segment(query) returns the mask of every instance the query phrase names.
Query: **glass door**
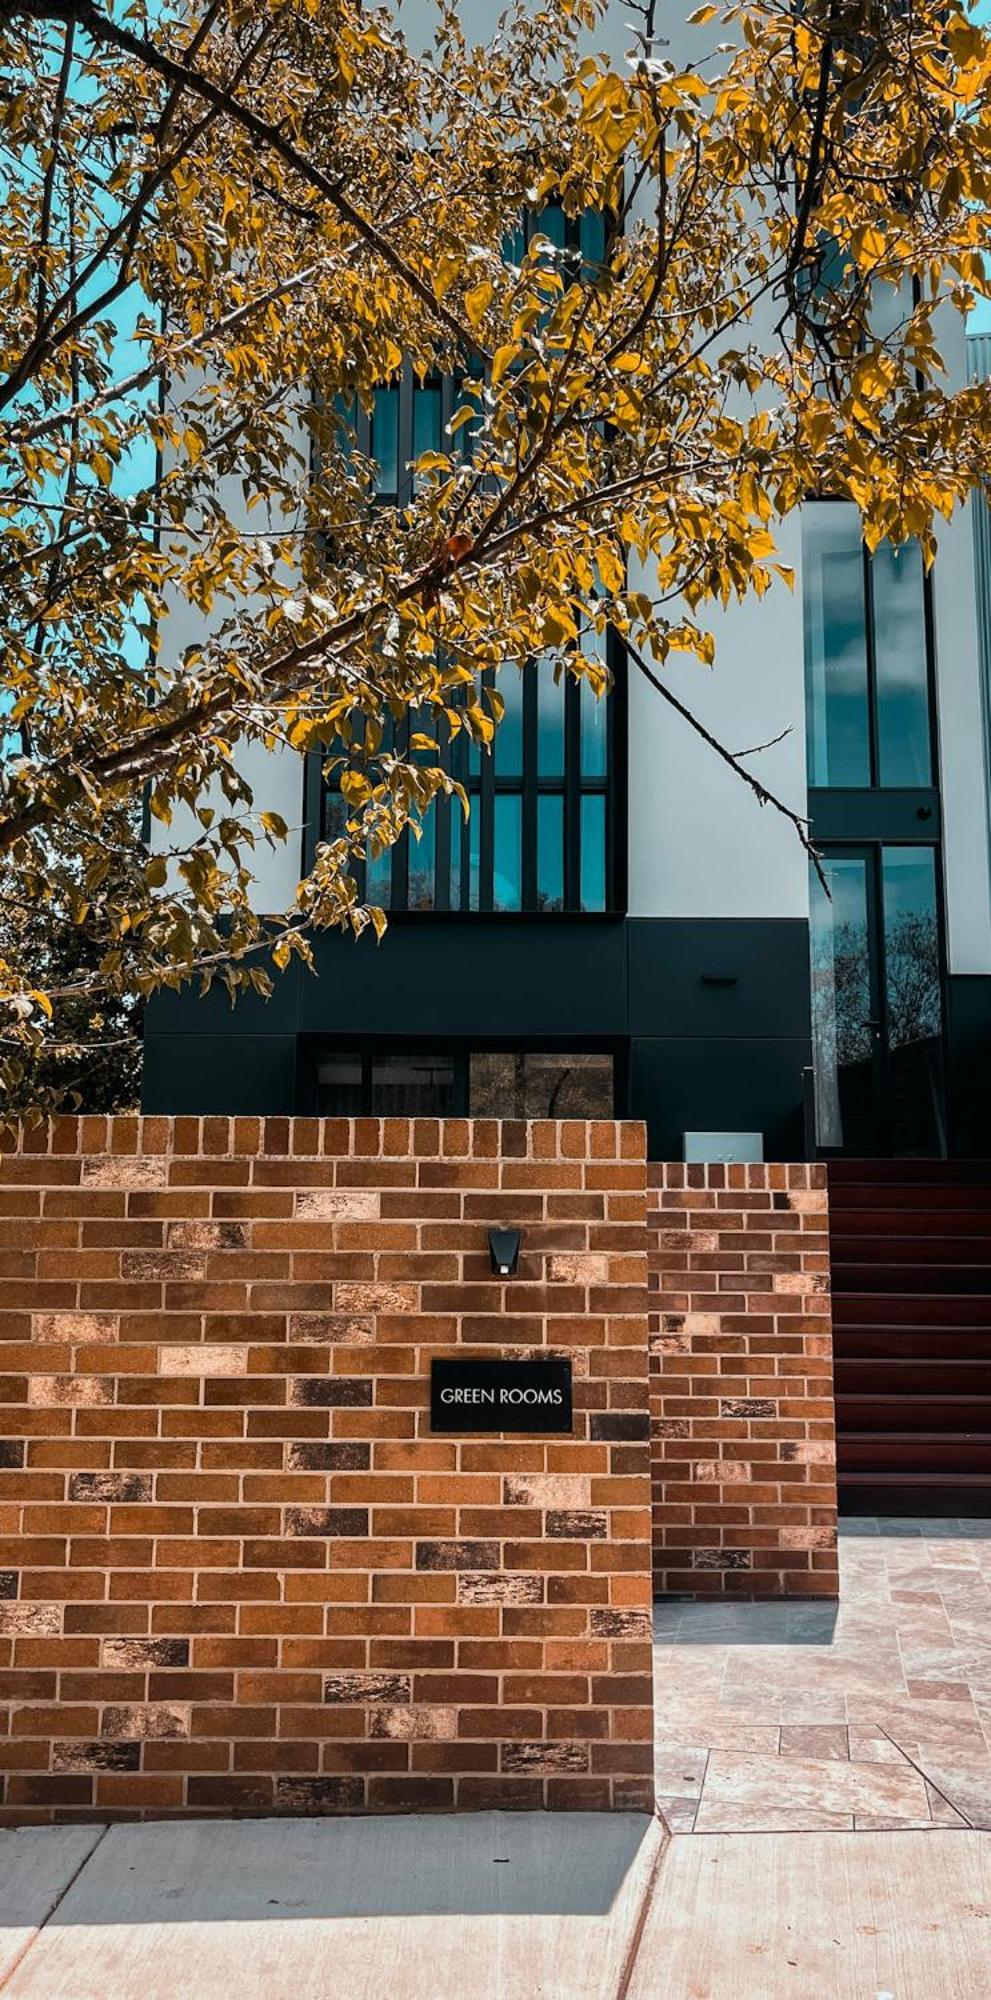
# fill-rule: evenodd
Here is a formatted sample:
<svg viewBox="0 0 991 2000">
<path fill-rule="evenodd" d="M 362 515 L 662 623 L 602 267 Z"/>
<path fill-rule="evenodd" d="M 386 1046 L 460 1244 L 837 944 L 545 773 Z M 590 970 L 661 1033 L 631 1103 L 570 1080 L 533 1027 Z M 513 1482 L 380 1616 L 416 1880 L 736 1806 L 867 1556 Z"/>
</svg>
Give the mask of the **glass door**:
<svg viewBox="0 0 991 2000">
<path fill-rule="evenodd" d="M 940 1156 L 945 1153 L 942 1057 L 943 1019 L 939 908 L 936 854 L 934 846 L 871 843 L 823 849 L 821 856 L 825 885 L 813 869 L 811 891 L 811 980 L 817 1141 L 822 1152 Z"/>
</svg>

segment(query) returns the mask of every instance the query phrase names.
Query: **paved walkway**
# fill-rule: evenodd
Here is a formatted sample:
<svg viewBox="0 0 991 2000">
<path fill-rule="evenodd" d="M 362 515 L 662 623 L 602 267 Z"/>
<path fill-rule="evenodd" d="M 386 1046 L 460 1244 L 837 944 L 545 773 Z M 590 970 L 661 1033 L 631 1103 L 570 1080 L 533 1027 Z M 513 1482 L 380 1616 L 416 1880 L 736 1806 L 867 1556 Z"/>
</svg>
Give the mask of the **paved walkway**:
<svg viewBox="0 0 991 2000">
<path fill-rule="evenodd" d="M 991 1831 L 991 1611 L 991 1535 L 982 1524 L 901 1524 L 897 1533 L 863 1522 L 843 1536 L 843 1608 L 666 1605 L 658 1610 L 659 1776 L 665 1820 L 623 1815 L 474 1815 L 461 1818 L 215 1822 L 39 1829 L 0 1834 L 0 2000 L 463 2000 L 673 2000 L 987 2000 L 991 1990 Z"/>
<path fill-rule="evenodd" d="M 841 1599 L 836 1605 L 667 1603 L 656 1606 L 657 1791 L 660 1808 L 672 1833 L 991 1828 L 991 1522 L 846 1522 L 841 1539 Z"/>
</svg>

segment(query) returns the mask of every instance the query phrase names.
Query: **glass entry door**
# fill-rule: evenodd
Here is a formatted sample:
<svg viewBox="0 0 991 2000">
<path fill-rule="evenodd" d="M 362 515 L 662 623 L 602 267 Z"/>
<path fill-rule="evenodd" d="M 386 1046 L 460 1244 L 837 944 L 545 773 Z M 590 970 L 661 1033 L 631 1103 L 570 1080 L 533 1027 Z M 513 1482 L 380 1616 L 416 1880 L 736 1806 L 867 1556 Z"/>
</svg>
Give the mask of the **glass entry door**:
<svg viewBox="0 0 991 2000">
<path fill-rule="evenodd" d="M 817 1138 L 822 1152 L 940 1156 L 945 1153 L 942 1047 L 943 1019 L 939 903 L 935 847 L 873 843 L 822 849 L 825 888 L 813 868 L 811 890 L 812 1014 Z"/>
</svg>

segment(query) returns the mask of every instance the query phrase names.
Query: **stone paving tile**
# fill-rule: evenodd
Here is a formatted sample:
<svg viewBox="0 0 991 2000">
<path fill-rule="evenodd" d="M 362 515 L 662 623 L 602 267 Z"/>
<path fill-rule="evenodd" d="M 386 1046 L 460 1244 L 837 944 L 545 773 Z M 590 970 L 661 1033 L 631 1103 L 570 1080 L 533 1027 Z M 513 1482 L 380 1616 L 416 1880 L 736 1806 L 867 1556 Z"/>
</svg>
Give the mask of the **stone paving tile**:
<svg viewBox="0 0 991 2000">
<path fill-rule="evenodd" d="M 768 1758 L 722 1751 L 712 1752 L 706 1766 L 703 1804 L 740 1805 L 752 1813 L 765 1805 L 770 1812 L 864 1813 L 928 1823 L 930 1817 L 924 1779 L 908 1765 L 809 1758 Z"/>
<path fill-rule="evenodd" d="M 706 1801 L 697 1811 L 691 1832 L 698 1835 L 716 1833 L 854 1831 L 854 1815 L 823 1810 L 813 1807 L 786 1809 Z"/>
<path fill-rule="evenodd" d="M 839 1605 L 665 1601 L 654 1609 L 659 1669 L 656 1694 L 659 1805 L 673 1831 L 687 1832 L 991 1827 L 991 1522 L 849 1520 L 841 1524 Z"/>
<path fill-rule="evenodd" d="M 788 1724 L 781 1728 L 779 1753 L 782 1758 L 814 1758 L 849 1762 L 851 1755 L 848 1726 L 841 1724 L 811 1725 Z"/>
</svg>

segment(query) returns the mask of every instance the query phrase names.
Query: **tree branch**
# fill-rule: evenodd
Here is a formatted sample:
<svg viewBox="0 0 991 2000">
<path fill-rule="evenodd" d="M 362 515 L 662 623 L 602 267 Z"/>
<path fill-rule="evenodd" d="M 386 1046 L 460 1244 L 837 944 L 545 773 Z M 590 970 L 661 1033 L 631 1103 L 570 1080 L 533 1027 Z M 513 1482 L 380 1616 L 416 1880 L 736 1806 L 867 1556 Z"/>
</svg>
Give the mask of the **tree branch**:
<svg viewBox="0 0 991 2000">
<path fill-rule="evenodd" d="M 709 747 L 751 790 L 761 806 L 769 805 L 792 825 L 811 860 L 824 889 L 829 893 L 828 886 L 818 853 L 809 836 L 809 821 L 798 814 L 750 772 L 739 760 L 739 756 L 726 748 L 673 692 L 653 669 L 636 646 L 628 638 L 623 641 L 625 652 L 654 690 L 678 713 Z"/>
</svg>

